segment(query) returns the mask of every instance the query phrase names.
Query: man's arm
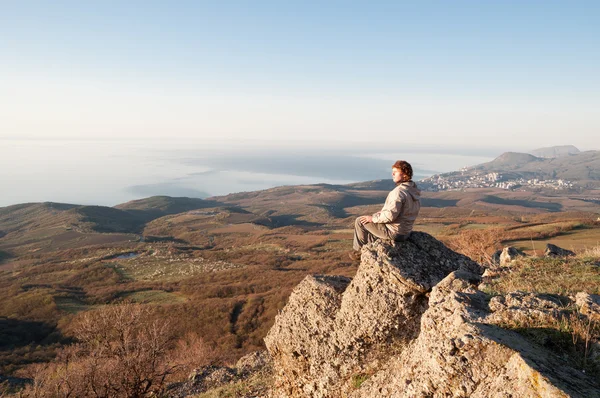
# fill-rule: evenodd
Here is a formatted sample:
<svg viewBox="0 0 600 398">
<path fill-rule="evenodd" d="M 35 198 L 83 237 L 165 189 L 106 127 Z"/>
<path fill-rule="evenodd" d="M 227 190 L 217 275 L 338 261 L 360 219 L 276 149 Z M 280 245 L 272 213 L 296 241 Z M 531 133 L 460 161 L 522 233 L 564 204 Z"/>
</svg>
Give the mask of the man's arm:
<svg viewBox="0 0 600 398">
<path fill-rule="evenodd" d="M 376 213 L 371 216 L 371 222 L 376 223 L 391 223 L 400 213 L 404 199 L 400 192 L 401 191 L 392 191 L 388 196 L 384 205 L 381 211 Z"/>
</svg>

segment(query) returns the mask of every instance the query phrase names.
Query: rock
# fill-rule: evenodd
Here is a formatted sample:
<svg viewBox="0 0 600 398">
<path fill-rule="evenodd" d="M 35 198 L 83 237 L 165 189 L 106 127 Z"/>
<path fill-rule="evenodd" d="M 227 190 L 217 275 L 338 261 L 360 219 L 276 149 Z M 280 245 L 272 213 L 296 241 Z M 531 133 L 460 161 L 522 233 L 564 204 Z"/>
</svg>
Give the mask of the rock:
<svg viewBox="0 0 600 398">
<path fill-rule="evenodd" d="M 584 292 L 579 292 L 575 297 L 575 302 L 581 313 L 588 316 L 591 319 L 597 322 L 600 322 L 600 295 L 588 294 Z"/>
<path fill-rule="evenodd" d="M 191 381 L 197 386 L 202 385 L 202 388 L 205 390 L 232 380 L 235 378 L 236 372 L 232 369 L 227 367 L 211 366 L 207 366 L 193 371 L 188 378 Z"/>
<path fill-rule="evenodd" d="M 244 375 L 261 370 L 271 365 L 272 361 L 267 351 L 257 351 L 246 355 L 239 359 L 236 364 L 235 367 L 238 375 Z"/>
<path fill-rule="evenodd" d="M 526 325 L 534 322 L 540 324 L 559 320 L 564 311 L 565 306 L 571 303 L 571 300 L 566 297 L 544 294 L 538 294 L 519 292 L 513 292 L 503 296 L 497 296 L 492 298 L 489 303 L 489 308 L 493 313 L 487 317 L 487 322 L 499 325 Z"/>
<path fill-rule="evenodd" d="M 575 302 L 580 314 L 579 319 L 584 321 L 579 324 L 582 326 L 581 330 L 584 334 L 589 333 L 588 336 L 591 337 L 586 344 L 589 352 L 589 357 L 597 363 L 600 363 L 600 338 L 598 338 L 598 334 L 600 331 L 600 295 L 588 294 L 584 292 L 578 292 L 575 298 Z M 590 336 L 593 334 L 595 329 L 595 338 Z"/>
<path fill-rule="evenodd" d="M 559 357 L 537 345 L 528 341 L 518 333 L 497 326 L 484 294 L 476 289 L 470 282 L 473 277 L 460 270 L 451 274 L 431 291 L 428 310 L 422 316 L 419 336 L 407 345 L 400 355 L 391 357 L 388 363 L 365 382 L 350 397 L 516 397 L 566 397 L 599 396 L 599 386 L 593 379 L 570 367 Z M 554 310 L 556 302 L 546 297 L 531 297 L 508 297 L 499 310 L 523 300 L 535 307 L 537 299 Z"/>
<path fill-rule="evenodd" d="M 549 243 L 546 245 L 546 249 L 544 253 L 545 256 L 557 257 L 561 257 L 574 256 L 575 254 L 573 251 L 561 248 L 555 245 Z"/>
<path fill-rule="evenodd" d="M 246 355 L 238 360 L 234 368 L 223 366 L 207 366 L 194 370 L 188 377 L 188 381 L 173 383 L 169 385 L 165 396 L 172 398 L 184 398 L 197 395 L 203 393 L 222 387 L 229 384 L 245 381 L 257 376 L 263 377 L 272 371 L 271 365 L 272 363 L 270 356 L 266 351 L 258 351 Z M 240 391 L 235 391 L 238 393 L 235 397 L 267 397 L 267 386 L 259 385 L 245 385 L 243 391 L 243 395 L 239 395 Z"/>
<path fill-rule="evenodd" d="M 518 257 L 523 257 L 527 255 L 523 252 L 511 246 L 508 247 L 505 247 L 500 255 L 500 264 L 501 266 L 505 266 L 509 264 Z"/>
<path fill-rule="evenodd" d="M 478 289 L 480 266 L 467 258 L 453 252 L 426 233 L 413 233 L 408 241 L 391 246 L 378 241 L 363 247 L 362 261 L 354 278 L 315 276 L 306 277 L 293 291 L 286 306 L 276 318 L 275 323 L 264 341 L 273 360 L 274 377 L 273 397 L 287 397 L 533 397 L 598 396 L 599 382 L 569 366 L 563 359 L 506 327 L 523 320 L 534 322 L 558 319 L 569 300 L 559 296 L 516 293 L 491 299 Z"/>
<path fill-rule="evenodd" d="M 394 341 L 412 340 L 419 332 L 418 320 L 427 307 L 427 294 L 433 286 L 451 272 L 460 268 L 477 272 L 481 271 L 480 266 L 465 256 L 455 253 L 431 236 L 420 232 L 413 232 L 408 240 L 391 245 L 378 241 L 363 247 L 362 262 L 353 280 L 340 277 L 308 276 L 294 289 L 284 310 L 277 316 L 273 327 L 265 338 L 267 348 L 274 362 L 276 389 L 284 396 L 296 396 L 327 397 L 342 388 L 341 384 L 365 364 L 381 355 L 380 350 L 374 349 Z"/>
<path fill-rule="evenodd" d="M 503 251 L 504 250 L 498 250 L 494 252 L 491 257 L 491 264 L 494 265 L 500 265 L 500 257 Z"/>
</svg>

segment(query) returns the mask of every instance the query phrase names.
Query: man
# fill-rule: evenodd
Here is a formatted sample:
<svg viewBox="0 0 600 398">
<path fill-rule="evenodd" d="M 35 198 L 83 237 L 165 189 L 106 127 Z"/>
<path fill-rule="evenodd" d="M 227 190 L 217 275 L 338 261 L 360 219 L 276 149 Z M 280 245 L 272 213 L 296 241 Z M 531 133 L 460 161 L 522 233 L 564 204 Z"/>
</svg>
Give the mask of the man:
<svg viewBox="0 0 600 398">
<path fill-rule="evenodd" d="M 360 259 L 360 250 L 362 246 L 379 238 L 398 242 L 406 240 L 412 230 L 414 222 L 420 210 L 420 191 L 412 180 L 413 172 L 411 165 L 407 161 L 399 160 L 392 167 L 392 179 L 397 185 L 388 195 L 382 210 L 372 215 L 361 216 L 356 219 L 355 224 L 353 247 L 354 251 L 349 255 L 353 259 Z"/>
</svg>

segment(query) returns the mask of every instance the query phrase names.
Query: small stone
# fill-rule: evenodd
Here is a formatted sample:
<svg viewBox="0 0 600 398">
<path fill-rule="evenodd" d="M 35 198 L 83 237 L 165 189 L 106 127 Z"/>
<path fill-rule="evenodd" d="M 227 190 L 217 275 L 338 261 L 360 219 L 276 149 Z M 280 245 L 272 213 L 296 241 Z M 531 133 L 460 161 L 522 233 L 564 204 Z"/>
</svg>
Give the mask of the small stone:
<svg viewBox="0 0 600 398">
<path fill-rule="evenodd" d="M 503 249 L 501 254 L 500 257 L 500 266 L 504 266 L 508 265 L 518 257 L 525 257 L 526 255 L 525 253 L 511 246 L 508 246 Z"/>
<path fill-rule="evenodd" d="M 555 245 L 549 243 L 546 245 L 546 249 L 544 253 L 545 256 L 554 257 L 563 257 L 574 256 L 575 254 L 573 251 L 561 248 Z"/>
</svg>

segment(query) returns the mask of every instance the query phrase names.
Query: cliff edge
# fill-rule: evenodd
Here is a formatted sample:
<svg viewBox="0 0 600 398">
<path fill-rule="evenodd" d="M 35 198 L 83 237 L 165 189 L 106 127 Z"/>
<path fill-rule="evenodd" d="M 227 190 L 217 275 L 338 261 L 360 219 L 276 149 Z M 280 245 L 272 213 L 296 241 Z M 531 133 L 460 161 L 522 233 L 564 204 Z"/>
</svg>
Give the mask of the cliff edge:
<svg viewBox="0 0 600 398">
<path fill-rule="evenodd" d="M 573 396 L 600 397 L 599 381 L 567 365 L 565 360 L 506 326 L 521 318 L 560 318 L 564 303 L 550 297 L 517 293 L 493 298 L 478 290 L 480 266 L 464 256 L 452 251 L 428 234 L 415 231 L 407 241 L 391 246 L 380 241 L 363 247 L 361 265 L 353 279 L 333 276 L 307 276 L 293 291 L 286 306 L 276 318 L 275 323 L 265 339 L 266 346 L 273 360 L 274 381 L 272 397 L 468 397 L 560 397 Z"/>
</svg>

